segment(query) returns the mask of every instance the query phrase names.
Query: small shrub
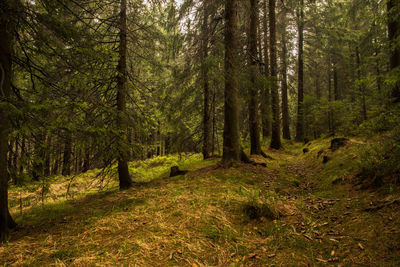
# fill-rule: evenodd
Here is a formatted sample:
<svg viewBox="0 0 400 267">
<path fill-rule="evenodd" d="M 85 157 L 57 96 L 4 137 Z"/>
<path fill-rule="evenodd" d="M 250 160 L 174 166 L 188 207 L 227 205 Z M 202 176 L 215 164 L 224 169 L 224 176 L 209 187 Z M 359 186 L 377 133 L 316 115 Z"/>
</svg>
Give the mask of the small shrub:
<svg viewBox="0 0 400 267">
<path fill-rule="evenodd" d="M 399 161 L 400 157 L 400 127 L 397 127 L 389 136 L 384 139 L 365 147 L 361 153 L 359 163 L 360 171 L 359 176 L 364 186 L 379 186 L 385 183 L 395 183 L 399 182 L 400 169 L 400 165 Z"/>
</svg>

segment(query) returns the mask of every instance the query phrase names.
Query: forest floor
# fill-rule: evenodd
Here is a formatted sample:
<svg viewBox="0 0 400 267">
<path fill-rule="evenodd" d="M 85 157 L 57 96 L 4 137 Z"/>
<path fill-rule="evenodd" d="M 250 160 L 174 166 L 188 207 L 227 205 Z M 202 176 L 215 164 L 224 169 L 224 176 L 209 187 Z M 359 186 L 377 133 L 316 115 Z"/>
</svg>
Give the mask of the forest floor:
<svg viewBox="0 0 400 267">
<path fill-rule="evenodd" d="M 67 265 L 84 266 L 90 265 L 175 266 L 317 266 L 331 265 L 338 266 L 400 266 L 400 193 L 397 187 L 389 186 L 366 190 L 354 185 L 357 172 L 358 151 L 364 144 L 362 140 L 351 139 L 347 145 L 333 152 L 329 148 L 331 139 L 320 139 L 307 144 L 285 143 L 283 151 L 264 150 L 274 159 L 252 158 L 258 162 L 265 162 L 267 167 L 239 164 L 229 168 L 220 167 L 218 159 L 203 161 L 197 155 L 183 163 L 180 168 L 190 170 L 186 175 L 170 178 L 163 172 L 156 178 L 142 181 L 130 190 L 118 191 L 115 187 L 115 182 L 101 192 L 86 194 L 77 194 L 71 199 L 44 203 L 31 208 L 16 205 L 23 194 L 15 188 L 11 188 L 10 197 L 13 215 L 21 227 L 12 233 L 9 242 L 0 246 L 0 265 L 29 266 Z M 146 167 L 149 173 L 164 165 L 154 161 Z M 322 163 L 324 155 L 331 159 L 326 163 Z M 137 166 L 132 165 L 130 170 L 138 172 Z M 304 148 L 308 149 L 308 153 L 303 153 Z M 65 184 L 57 186 L 65 189 Z"/>
</svg>

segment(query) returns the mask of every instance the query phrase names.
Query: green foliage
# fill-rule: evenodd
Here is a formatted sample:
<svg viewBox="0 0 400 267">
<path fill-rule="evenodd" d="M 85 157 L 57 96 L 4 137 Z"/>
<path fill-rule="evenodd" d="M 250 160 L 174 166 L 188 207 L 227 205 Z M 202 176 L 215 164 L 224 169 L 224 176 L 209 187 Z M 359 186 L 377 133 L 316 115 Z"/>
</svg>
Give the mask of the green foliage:
<svg viewBox="0 0 400 267">
<path fill-rule="evenodd" d="M 129 169 L 132 179 L 136 182 L 149 182 L 155 179 L 163 177 L 168 177 L 170 170 L 171 166 L 178 166 L 182 167 L 190 165 L 194 163 L 202 160 L 202 154 L 182 154 L 181 156 L 174 154 L 176 155 L 171 155 L 159 157 L 155 157 L 147 160 L 140 161 L 136 161 L 129 163 Z"/>
<path fill-rule="evenodd" d="M 379 186 L 385 183 L 396 183 L 400 182 L 400 166 L 399 162 L 400 156 L 400 128 L 398 125 L 390 134 L 385 136 L 361 150 L 359 165 L 360 171 L 359 176 L 362 182 L 367 186 L 372 185 Z"/>
</svg>

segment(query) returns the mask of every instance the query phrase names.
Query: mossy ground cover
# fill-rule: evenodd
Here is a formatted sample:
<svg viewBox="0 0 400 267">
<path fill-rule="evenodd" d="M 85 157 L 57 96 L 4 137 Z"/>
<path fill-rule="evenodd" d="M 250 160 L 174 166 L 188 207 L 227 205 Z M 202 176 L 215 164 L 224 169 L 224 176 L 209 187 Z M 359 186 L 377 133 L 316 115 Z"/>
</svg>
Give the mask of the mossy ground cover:
<svg viewBox="0 0 400 267">
<path fill-rule="evenodd" d="M 361 140 L 350 140 L 346 146 L 333 152 L 329 149 L 330 139 L 321 139 L 306 145 L 286 142 L 282 151 L 265 150 L 274 160 L 252 157 L 259 162 L 267 162 L 267 167 L 238 164 L 230 168 L 225 168 L 218 163 L 219 159 L 202 161 L 200 155 L 193 155 L 181 158 L 175 157 L 156 158 L 149 161 L 130 163 L 131 173 L 137 183 L 131 190 L 117 191 L 115 176 L 112 172 L 100 183 L 95 171 L 74 178 L 75 194 L 64 199 L 68 178 L 52 182 L 49 191 L 54 197 L 34 206 L 26 205 L 21 212 L 17 202 L 30 191 L 13 188 L 10 195 L 13 215 L 21 227 L 12 234 L 8 243 L 0 246 L 0 264 L 19 266 L 55 265 L 96 266 L 128 265 L 137 266 L 292 266 L 323 265 L 350 266 L 354 265 L 375 266 L 398 266 L 400 262 L 400 246 L 399 191 L 395 186 L 382 187 L 376 190 L 362 190 L 354 185 L 358 164 L 358 151 L 365 143 Z M 169 166 L 177 164 L 190 171 L 186 175 L 168 178 Z M 255 211 L 263 211 L 258 214 L 249 213 L 249 207 L 256 207 Z M 322 163 L 324 155 L 330 159 L 327 163 Z M 308 152 L 303 154 L 303 148 L 308 148 Z"/>
</svg>

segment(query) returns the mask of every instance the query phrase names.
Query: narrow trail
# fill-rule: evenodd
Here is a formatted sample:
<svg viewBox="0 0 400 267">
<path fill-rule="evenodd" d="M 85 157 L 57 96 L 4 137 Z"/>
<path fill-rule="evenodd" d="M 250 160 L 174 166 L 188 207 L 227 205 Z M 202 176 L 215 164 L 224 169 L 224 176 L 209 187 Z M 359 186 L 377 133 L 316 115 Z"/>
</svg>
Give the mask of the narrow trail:
<svg viewBox="0 0 400 267">
<path fill-rule="evenodd" d="M 358 190 L 347 180 L 353 174 L 351 162 L 342 155 L 352 156 L 353 145 L 334 153 L 328 152 L 328 141 L 324 140 L 309 146 L 310 152 L 302 154 L 302 145 L 288 143 L 283 151 L 267 151 L 275 159 L 269 160 L 259 157 L 252 157 L 257 161 L 267 163 L 267 168 L 241 163 L 228 169 L 218 167 L 218 159 L 194 162 L 186 165 L 187 175 L 170 178 L 162 177 L 121 192 L 114 190 L 32 209 L 16 219 L 21 226 L 20 231 L 12 233 L 12 238 L 7 245 L 0 246 L 0 265 L 20 266 L 24 265 L 85 266 L 89 265 L 186 266 L 266 266 L 270 265 L 297 266 L 323 265 L 346 266 L 358 265 L 371 266 L 396 266 L 399 261 L 400 235 L 397 195 L 388 192 Z M 248 207 L 267 208 L 280 215 L 277 219 L 261 216 L 250 217 L 246 211 Z M 324 165 L 318 153 L 322 150 L 333 159 Z"/>
</svg>

